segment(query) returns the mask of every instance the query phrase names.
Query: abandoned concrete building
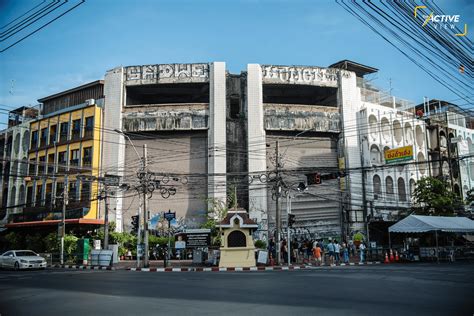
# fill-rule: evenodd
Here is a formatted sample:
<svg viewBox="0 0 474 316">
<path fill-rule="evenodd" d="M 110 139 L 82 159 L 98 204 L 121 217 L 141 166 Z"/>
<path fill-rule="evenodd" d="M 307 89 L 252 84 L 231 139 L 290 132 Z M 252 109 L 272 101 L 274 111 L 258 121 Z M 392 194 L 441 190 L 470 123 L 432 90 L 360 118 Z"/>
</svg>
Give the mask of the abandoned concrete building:
<svg viewBox="0 0 474 316">
<path fill-rule="evenodd" d="M 275 230 L 275 202 L 276 188 L 272 179 L 276 174 L 276 144 L 278 140 L 278 168 L 285 185 L 281 193 L 282 222 L 286 222 L 286 194 L 292 198 L 292 212 L 297 217 L 296 233 L 339 237 L 346 234 L 348 222 L 354 224 L 351 230 L 364 228 L 364 218 L 351 215 L 354 211 L 347 202 L 341 207 L 349 186 L 341 187 L 342 180 L 336 176 L 341 168 L 351 168 L 354 161 L 343 158 L 346 151 L 357 151 L 360 166 L 359 148 L 345 142 L 342 124 L 352 126 L 351 131 L 355 131 L 355 112 L 356 79 L 377 69 L 345 61 L 326 68 L 307 66 L 284 66 L 249 64 L 240 74 L 229 74 L 223 62 L 192 64 L 171 64 L 118 67 L 107 72 L 105 76 L 105 110 L 103 171 L 122 176 L 124 182 L 137 181 L 136 173 L 140 166 L 142 153 L 136 152 L 132 145 L 140 152 L 143 144 L 147 144 L 148 168 L 155 173 L 154 179 L 160 182 L 166 192 L 154 192 L 149 202 L 150 215 L 168 210 L 177 211 L 177 218 L 183 218 L 187 227 L 198 226 L 205 218 L 208 199 L 225 199 L 229 190 L 236 190 L 239 206 L 248 209 L 251 217 L 259 223 L 258 237 L 265 238 Z M 112 219 L 125 230 L 130 230 L 130 217 L 138 212 L 142 200 L 129 192 L 119 192 L 111 202 Z M 295 189 L 299 183 L 307 181 L 307 175 L 321 174 L 324 179 L 321 184 L 313 184 L 302 194 Z M 167 186 L 173 190 L 173 196 L 168 198 Z"/>
</svg>

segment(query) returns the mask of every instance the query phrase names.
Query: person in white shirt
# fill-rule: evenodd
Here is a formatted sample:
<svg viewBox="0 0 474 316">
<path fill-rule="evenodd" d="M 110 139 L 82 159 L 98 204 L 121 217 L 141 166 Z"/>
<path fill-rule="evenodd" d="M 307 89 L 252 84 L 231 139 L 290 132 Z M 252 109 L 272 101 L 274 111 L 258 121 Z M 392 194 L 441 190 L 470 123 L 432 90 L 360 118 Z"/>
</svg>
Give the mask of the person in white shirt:
<svg viewBox="0 0 474 316">
<path fill-rule="evenodd" d="M 337 240 L 334 242 L 334 246 L 335 262 L 337 264 L 339 264 L 340 256 L 340 246 Z"/>
<path fill-rule="evenodd" d="M 360 263 L 363 263 L 365 260 L 365 251 L 366 247 L 364 243 L 362 242 L 359 247 L 360 255 Z"/>
</svg>

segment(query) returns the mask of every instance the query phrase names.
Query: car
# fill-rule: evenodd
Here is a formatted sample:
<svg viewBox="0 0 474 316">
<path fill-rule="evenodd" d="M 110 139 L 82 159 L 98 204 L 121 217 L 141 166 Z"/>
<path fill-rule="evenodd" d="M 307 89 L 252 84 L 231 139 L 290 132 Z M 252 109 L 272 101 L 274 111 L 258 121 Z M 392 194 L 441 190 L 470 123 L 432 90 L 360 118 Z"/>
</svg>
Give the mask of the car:
<svg viewBox="0 0 474 316">
<path fill-rule="evenodd" d="M 25 269 L 45 269 L 47 265 L 45 258 L 30 250 L 11 250 L 4 253 L 0 256 L 0 268 L 12 268 L 16 270 Z"/>
</svg>

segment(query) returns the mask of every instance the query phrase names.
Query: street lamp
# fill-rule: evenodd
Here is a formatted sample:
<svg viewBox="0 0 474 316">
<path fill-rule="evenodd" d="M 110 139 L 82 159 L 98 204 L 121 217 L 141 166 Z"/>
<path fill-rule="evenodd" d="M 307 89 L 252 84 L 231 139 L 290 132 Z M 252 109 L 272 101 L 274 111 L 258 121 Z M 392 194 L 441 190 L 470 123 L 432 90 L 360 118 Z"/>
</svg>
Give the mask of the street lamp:
<svg viewBox="0 0 474 316">
<path fill-rule="evenodd" d="M 148 182 L 147 177 L 142 177 L 144 178 L 140 178 L 140 183 L 143 188 L 143 205 L 142 210 L 143 226 L 143 235 L 144 245 L 143 249 L 144 257 L 143 263 L 144 267 L 148 267 L 148 227 L 147 204 L 147 186 Z M 142 163 L 141 167 L 143 172 L 148 172 L 146 171 L 147 165 L 147 151 L 146 144 L 143 145 L 143 155 L 141 158 L 135 146 L 129 136 L 125 134 L 122 130 L 114 129 L 115 132 L 122 135 L 129 141 L 133 148 L 137 156 Z M 138 235 L 138 244 L 141 244 L 141 232 Z M 137 261 L 139 262 L 139 256 L 137 252 Z M 137 265 L 140 265 L 138 262 Z"/>
</svg>

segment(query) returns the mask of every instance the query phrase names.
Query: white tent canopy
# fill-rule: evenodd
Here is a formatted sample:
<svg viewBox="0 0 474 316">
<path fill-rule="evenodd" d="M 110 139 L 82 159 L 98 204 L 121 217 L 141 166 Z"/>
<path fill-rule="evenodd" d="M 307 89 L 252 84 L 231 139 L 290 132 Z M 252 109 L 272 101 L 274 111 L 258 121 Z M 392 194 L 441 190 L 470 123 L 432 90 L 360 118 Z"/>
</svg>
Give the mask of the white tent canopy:
<svg viewBox="0 0 474 316">
<path fill-rule="evenodd" d="M 474 232 L 474 221 L 464 217 L 453 217 L 431 216 L 411 215 L 389 227 L 389 233 L 420 233 L 433 231 L 452 232 Z"/>
</svg>

